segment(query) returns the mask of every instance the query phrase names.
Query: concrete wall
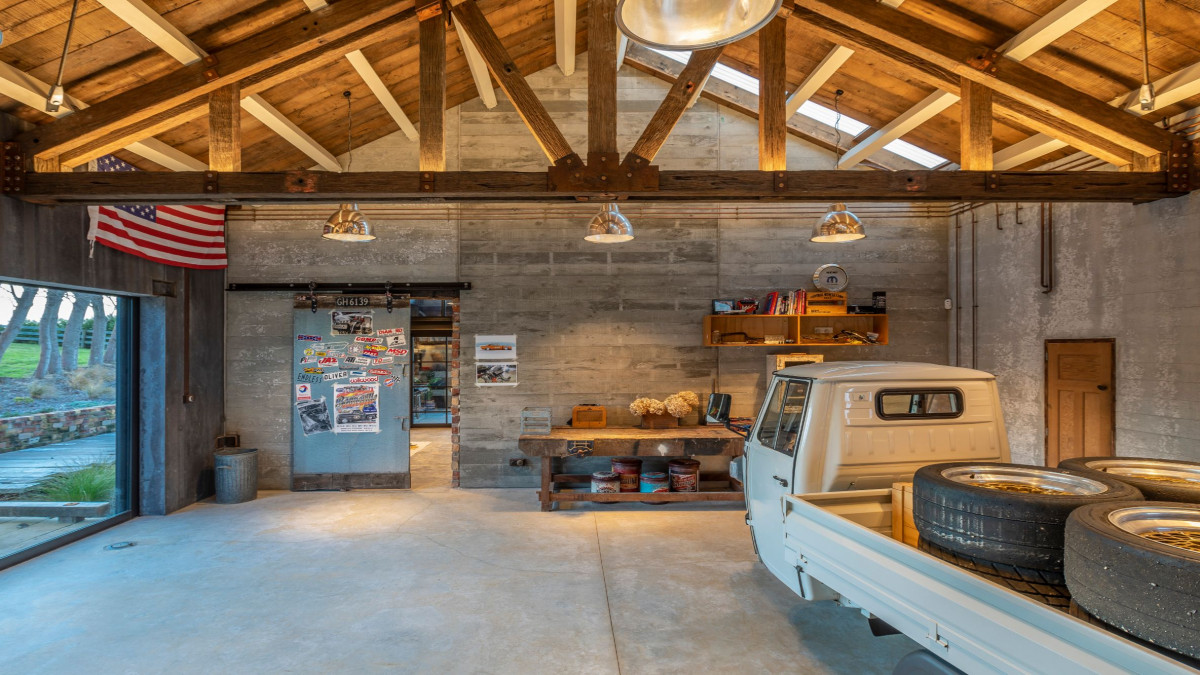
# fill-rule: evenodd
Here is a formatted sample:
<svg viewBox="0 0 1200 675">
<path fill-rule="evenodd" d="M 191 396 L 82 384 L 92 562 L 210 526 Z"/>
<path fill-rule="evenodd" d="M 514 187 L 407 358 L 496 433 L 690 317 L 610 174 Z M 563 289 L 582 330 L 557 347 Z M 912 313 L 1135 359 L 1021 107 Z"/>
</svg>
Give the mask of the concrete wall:
<svg viewBox="0 0 1200 675">
<path fill-rule="evenodd" d="M 1059 338 L 1116 338 L 1116 453 L 1200 461 L 1200 350 L 1195 339 L 1200 320 L 1200 195 L 1193 195 L 1135 206 L 1123 204 L 1055 204 L 1055 290 L 1044 295 L 1039 285 L 1039 205 L 1022 204 L 1020 225 L 1013 205 L 1001 205 L 999 231 L 994 206 L 986 205 L 977 210 L 978 328 L 977 367 L 997 374 L 1014 461 L 1041 463 L 1044 457 L 1044 340 Z M 970 286 L 971 215 L 959 217 L 962 321 L 958 331 L 962 364 L 971 365 Z M 954 228 L 949 233 L 952 256 Z"/>
<path fill-rule="evenodd" d="M 463 206 L 429 204 L 406 207 L 364 207 L 380 238 L 365 246 L 321 241 L 320 226 L 332 209 L 266 207 L 239 211 L 230 221 L 230 281 L 471 281 L 474 289 L 462 294 L 461 481 L 462 486 L 534 486 L 538 466 L 509 467 L 507 459 L 518 456 L 519 411 L 526 406 L 553 406 L 556 424 L 565 423 L 574 404 L 596 403 L 608 406 L 611 424 L 633 424 L 626 407 L 635 396 L 663 397 L 683 388 L 705 395 L 715 386 L 734 394 L 736 414 L 751 414 L 760 399 L 767 354 L 799 351 L 794 348 L 703 348 L 702 321 L 713 298 L 758 295 L 773 289 L 806 287 L 816 266 L 835 261 L 851 273 L 851 301 L 869 301 L 871 290 L 888 290 L 893 344 L 883 347 L 809 349 L 830 359 L 871 358 L 944 362 L 947 346 L 946 312 L 940 307 L 947 283 L 946 218 L 943 210 L 900 204 L 855 207 L 867 218 L 870 239 L 841 247 L 808 243 L 811 226 L 826 205 L 779 206 L 698 204 L 622 206 L 636 226 L 635 241 L 610 247 L 582 241 L 585 226 L 596 206 Z M 262 452 L 262 486 L 286 487 L 290 468 L 291 310 L 288 294 L 229 294 L 228 424 Z M 547 160 L 502 94 L 500 104 L 489 112 L 477 99 L 447 112 L 448 169 L 544 170 Z M 686 114 L 655 162 L 668 169 L 757 169 L 756 121 L 701 100 Z M 552 68 L 530 76 L 530 82 L 577 151 L 586 149 L 586 64 L 583 60 L 571 78 Z M 619 147 L 629 148 L 667 91 L 667 84 L 627 68 L 619 74 Z M 474 387 L 474 334 L 517 333 L 520 385 L 514 388 Z M 354 151 L 356 170 L 416 169 L 417 146 L 398 133 Z M 825 168 L 833 163 L 827 152 L 791 139 L 788 159 L 793 168 Z"/>
<path fill-rule="evenodd" d="M 97 245 L 93 259 L 88 257 L 86 210 L 82 207 L 49 207 L 29 205 L 2 196 L 0 206 L 0 279 L 101 291 L 142 297 L 141 408 L 141 468 L 140 489 L 142 514 L 168 514 L 212 493 L 212 454 L 214 438 L 222 432 L 223 386 L 220 363 L 224 360 L 223 335 L 223 271 L 195 271 L 188 273 L 192 286 L 191 307 L 191 391 L 197 396 L 194 403 L 183 404 L 184 269 L 157 264 Z M 151 297 L 153 280 L 173 282 L 180 291 L 175 298 Z"/>
</svg>

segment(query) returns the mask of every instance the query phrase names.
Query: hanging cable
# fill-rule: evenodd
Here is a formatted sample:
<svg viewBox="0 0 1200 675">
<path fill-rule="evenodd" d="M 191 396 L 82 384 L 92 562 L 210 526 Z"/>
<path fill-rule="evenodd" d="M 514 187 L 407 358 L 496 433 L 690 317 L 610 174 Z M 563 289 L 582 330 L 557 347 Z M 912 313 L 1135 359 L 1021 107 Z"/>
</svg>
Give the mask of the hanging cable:
<svg viewBox="0 0 1200 675">
<path fill-rule="evenodd" d="M 350 172 L 352 164 L 353 138 L 352 140 L 352 116 L 351 93 L 349 90 L 345 90 L 342 94 L 347 103 L 347 134 L 348 138 L 347 143 L 348 147 L 347 154 L 347 163 L 344 172 Z"/>
<path fill-rule="evenodd" d="M 1142 36 L 1143 81 L 1139 91 L 1139 101 L 1142 111 L 1151 113 L 1155 108 L 1155 96 L 1154 87 L 1150 80 L 1150 67 L 1148 57 L 1148 32 L 1146 0 L 1140 0 L 1140 17 Z"/>
<path fill-rule="evenodd" d="M 841 136 L 840 129 L 840 123 L 842 116 L 840 109 L 840 98 L 845 92 L 840 89 L 835 90 L 834 104 L 834 108 L 836 116 L 834 125 L 835 135 L 835 170 L 840 167 L 841 150 L 840 145 Z"/>
<path fill-rule="evenodd" d="M 65 94 L 63 84 L 64 72 L 72 34 L 78 10 L 79 0 L 74 0 L 68 24 L 56 79 L 47 95 L 46 106 L 46 113 L 57 113 L 65 101 Z"/>
</svg>

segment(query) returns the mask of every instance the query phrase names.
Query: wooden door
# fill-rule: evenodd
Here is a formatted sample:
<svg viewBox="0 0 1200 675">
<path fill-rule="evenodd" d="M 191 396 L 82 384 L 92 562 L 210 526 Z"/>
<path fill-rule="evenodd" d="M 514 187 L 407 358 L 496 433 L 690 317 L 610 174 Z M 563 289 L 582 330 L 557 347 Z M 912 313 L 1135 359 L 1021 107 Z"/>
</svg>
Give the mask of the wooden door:
<svg viewBox="0 0 1200 675">
<path fill-rule="evenodd" d="M 1115 405 L 1114 378 L 1114 341 L 1110 339 L 1090 340 L 1046 340 L 1045 384 L 1046 432 L 1046 466 L 1055 466 L 1063 459 L 1085 456 L 1115 455 L 1113 446 Z"/>
</svg>

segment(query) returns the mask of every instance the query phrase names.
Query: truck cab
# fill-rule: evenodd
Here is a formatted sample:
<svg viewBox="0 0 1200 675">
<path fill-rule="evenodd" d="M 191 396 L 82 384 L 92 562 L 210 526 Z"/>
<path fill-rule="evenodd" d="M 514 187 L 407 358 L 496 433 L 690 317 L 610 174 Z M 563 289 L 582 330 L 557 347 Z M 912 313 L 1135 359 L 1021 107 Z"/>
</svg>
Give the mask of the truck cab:
<svg viewBox="0 0 1200 675">
<path fill-rule="evenodd" d="M 926 464 L 951 461 L 1009 461 L 1009 450 L 994 376 L 983 371 L 931 364 L 895 362 L 833 362 L 790 367 L 774 373 L 760 411 L 748 433 L 743 456 L 735 460 L 730 472 L 744 481 L 748 518 L 756 551 L 767 568 L 794 591 L 801 593 L 795 567 L 785 559 L 783 496 L 790 494 L 886 488 L 897 482 L 911 481 L 915 470 Z"/>
</svg>

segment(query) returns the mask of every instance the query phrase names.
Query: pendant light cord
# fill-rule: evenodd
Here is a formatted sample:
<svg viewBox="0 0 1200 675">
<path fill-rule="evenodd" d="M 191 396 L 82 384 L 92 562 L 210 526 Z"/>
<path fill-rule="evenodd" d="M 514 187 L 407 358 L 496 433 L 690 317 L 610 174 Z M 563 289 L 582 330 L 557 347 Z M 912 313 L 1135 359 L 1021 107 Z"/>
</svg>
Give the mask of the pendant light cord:
<svg viewBox="0 0 1200 675">
<path fill-rule="evenodd" d="M 1140 0 L 1140 16 L 1142 35 L 1143 85 L 1150 85 L 1150 67 L 1148 59 L 1148 28 L 1147 19 L 1146 0 Z"/>
<path fill-rule="evenodd" d="M 840 166 L 841 151 L 840 144 L 841 137 L 840 128 L 840 123 L 842 116 L 840 109 L 840 98 L 845 92 L 840 89 L 835 90 L 834 105 L 834 109 L 836 114 L 834 126 L 835 134 L 835 164 L 834 169 L 837 170 Z"/>
<path fill-rule="evenodd" d="M 352 117 L 351 92 L 347 90 L 343 92 L 343 96 L 347 102 L 348 151 L 347 152 L 347 164 L 344 172 L 350 172 L 352 164 L 353 141 L 352 136 Z"/>
<path fill-rule="evenodd" d="M 76 20 L 77 12 L 79 4 L 79 0 L 74 0 L 72 7 L 65 38 L 56 79 L 49 95 L 53 94 L 54 90 L 62 86 L 65 70 L 65 66 L 74 25 Z"/>
</svg>

